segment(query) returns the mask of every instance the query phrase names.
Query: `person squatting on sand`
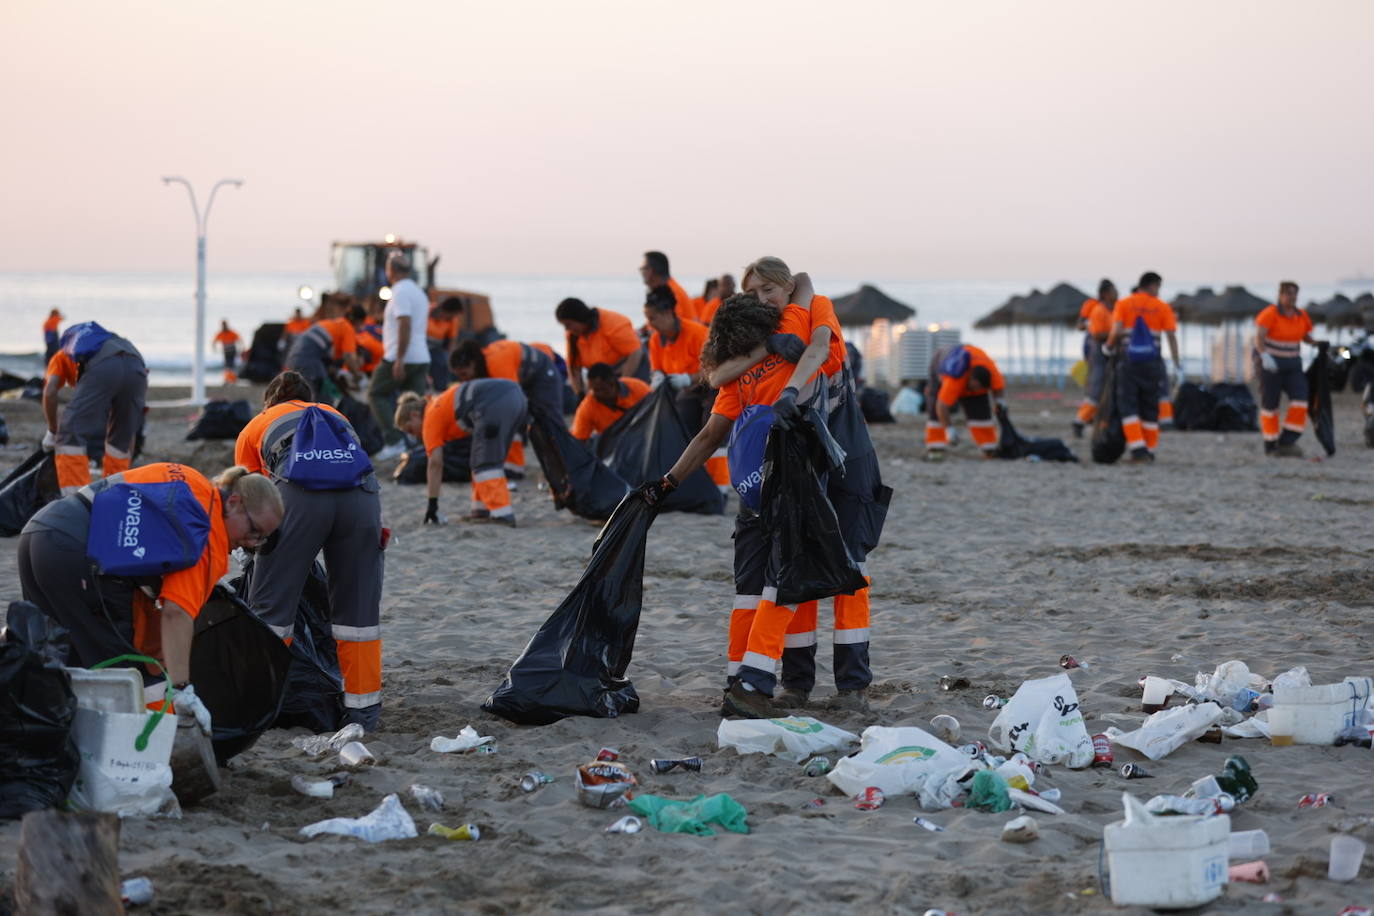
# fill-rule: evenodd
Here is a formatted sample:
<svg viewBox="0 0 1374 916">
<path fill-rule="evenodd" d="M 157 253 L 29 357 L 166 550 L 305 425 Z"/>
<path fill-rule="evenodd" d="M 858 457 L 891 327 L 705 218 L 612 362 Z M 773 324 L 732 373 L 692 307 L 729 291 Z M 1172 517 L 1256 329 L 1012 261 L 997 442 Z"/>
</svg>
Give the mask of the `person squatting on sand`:
<svg viewBox="0 0 1374 916">
<path fill-rule="evenodd" d="M 1118 297 L 1114 284 L 1108 279 L 1103 279 L 1099 285 L 1097 299 L 1085 300 L 1080 317 L 1080 328 L 1085 331 L 1083 353 L 1088 366 L 1088 374 L 1084 397 L 1078 409 L 1076 418 L 1073 422 L 1073 433 L 1076 438 L 1082 438 L 1085 428 L 1090 427 L 1096 419 L 1098 406 L 1101 401 L 1108 362 L 1103 348 L 1111 329 L 1111 314 Z"/>
<path fill-rule="evenodd" d="M 324 551 L 332 628 L 344 683 L 346 719 L 374 732 L 380 714 L 382 646 L 379 615 L 383 578 L 383 559 L 380 487 L 352 425 L 331 406 L 312 402 L 310 385 L 299 373 L 287 369 L 270 382 L 263 395 L 263 411 L 247 424 L 236 441 L 235 462 L 274 481 L 286 512 L 273 550 L 256 556 L 245 600 L 282 640 L 291 641 L 300 599 L 318 553 Z"/>
<path fill-rule="evenodd" d="M 157 657 L 177 691 L 175 702 L 179 714 L 194 714 L 208 734 L 209 717 L 190 686 L 190 656 L 195 620 L 219 579 L 226 573 L 232 548 L 257 549 L 280 526 L 284 510 L 277 488 L 266 478 L 235 465 L 211 481 L 192 468 L 176 463 L 153 463 L 108 476 L 43 507 L 23 528 L 18 543 L 18 565 L 23 597 L 70 631 L 69 666 L 86 667 L 129 652 Z M 162 705 L 167 679 L 142 667 L 145 703 Z M 155 537 L 159 517 L 155 509 L 164 506 L 173 507 L 166 517 L 182 528 L 181 537 Z M 135 512 L 141 521 L 139 535 L 129 539 L 126 521 Z M 127 564 L 135 562 L 162 572 L 133 571 Z"/>
<path fill-rule="evenodd" d="M 1124 340 L 1125 345 L 1116 365 L 1116 395 L 1130 461 L 1137 463 L 1153 461 L 1159 440 L 1159 412 L 1160 394 L 1166 377 L 1160 337 L 1167 335 L 1172 363 L 1177 373 L 1182 374 L 1176 331 L 1175 314 L 1170 306 L 1158 298 L 1162 278 L 1154 271 L 1142 275 L 1135 291 L 1115 304 L 1112 317 L 1113 324 L 1103 351 L 1110 359 Z"/>
<path fill-rule="evenodd" d="M 629 377 L 617 377 L 613 368 L 604 363 L 597 363 L 588 370 L 587 377 L 588 393 L 578 405 L 570 431 L 573 437 L 585 442 L 595 435 L 601 434 L 650 392 L 649 384 L 638 379 Z"/>
<path fill-rule="evenodd" d="M 511 340 L 495 341 L 484 347 L 474 340 L 468 339 L 459 344 L 449 356 L 449 366 L 452 376 L 460 382 L 489 378 L 506 379 L 517 383 L 525 394 L 528 405 L 535 405 L 557 425 L 564 426 L 563 402 L 564 382 L 553 358 L 551 348 L 544 344 L 526 344 Z M 522 477 L 526 459 L 521 438 L 515 438 L 505 459 L 505 471 L 517 477 Z"/>
<path fill-rule="evenodd" d="M 570 384 L 579 399 L 586 391 L 584 375 L 589 366 L 602 362 L 612 366 L 620 376 L 631 376 L 647 381 L 649 376 L 642 343 L 629 318 L 610 310 L 590 307 L 577 298 L 565 298 L 556 308 L 555 317 L 567 332 L 567 354 Z"/>
<path fill-rule="evenodd" d="M 1260 421 L 1265 455 L 1302 458 L 1303 452 L 1297 443 L 1307 423 L 1309 390 L 1300 352 L 1301 343 L 1318 344 L 1311 336 L 1313 323 L 1308 313 L 1297 305 L 1298 286 L 1293 280 L 1280 283 L 1277 303 L 1269 305 L 1256 316 L 1255 358 L 1258 365 L 1261 394 Z M 1289 406 L 1280 431 L 1278 408 L 1283 394 L 1288 396 Z"/>
<path fill-rule="evenodd" d="M 128 470 L 145 407 L 148 371 L 140 352 L 128 341 L 92 321 L 69 326 L 61 336 L 58 349 L 47 365 L 41 403 L 48 428 L 41 445 L 48 450 L 55 450 L 55 468 L 61 492 L 66 496 L 91 483 L 86 447 L 80 431 L 104 425 L 107 431 L 102 466 L 104 477 Z M 58 393 L 63 385 L 73 386 L 77 392 L 58 418 Z"/>
<path fill-rule="evenodd" d="M 447 442 L 462 438 L 471 438 L 472 502 L 468 520 L 500 522 L 514 528 L 516 521 L 503 464 L 513 438 L 528 425 L 527 400 L 519 385 L 507 379 L 488 378 L 456 383 L 427 404 L 420 395 L 409 392 L 403 395 L 396 408 L 395 425 L 411 437 L 421 437 L 427 457 L 426 479 L 428 500 L 424 523 L 445 524 L 447 520 L 437 512 L 443 474 L 443 447 Z"/>
<path fill-rule="evenodd" d="M 980 449 L 984 459 L 995 458 L 1000 438 L 994 409 L 1002 407 L 1006 383 L 996 364 L 986 352 L 972 345 L 957 345 L 940 349 L 932 356 L 926 390 L 927 416 L 925 439 L 928 460 L 941 460 L 949 444 L 948 430 L 951 425 L 951 411 L 957 404 L 964 413 L 972 440 Z"/>
</svg>

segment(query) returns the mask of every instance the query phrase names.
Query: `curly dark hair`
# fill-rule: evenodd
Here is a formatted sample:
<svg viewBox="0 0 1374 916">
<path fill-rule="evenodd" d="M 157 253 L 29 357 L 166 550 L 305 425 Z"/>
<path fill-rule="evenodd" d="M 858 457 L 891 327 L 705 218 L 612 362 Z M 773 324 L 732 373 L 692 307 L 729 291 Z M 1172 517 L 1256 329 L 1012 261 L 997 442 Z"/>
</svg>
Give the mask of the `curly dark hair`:
<svg viewBox="0 0 1374 916">
<path fill-rule="evenodd" d="M 709 371 L 729 359 L 750 354 L 776 332 L 781 320 L 781 313 L 749 292 L 731 296 L 722 303 L 711 322 L 709 335 L 701 354 L 702 367 Z"/>
</svg>

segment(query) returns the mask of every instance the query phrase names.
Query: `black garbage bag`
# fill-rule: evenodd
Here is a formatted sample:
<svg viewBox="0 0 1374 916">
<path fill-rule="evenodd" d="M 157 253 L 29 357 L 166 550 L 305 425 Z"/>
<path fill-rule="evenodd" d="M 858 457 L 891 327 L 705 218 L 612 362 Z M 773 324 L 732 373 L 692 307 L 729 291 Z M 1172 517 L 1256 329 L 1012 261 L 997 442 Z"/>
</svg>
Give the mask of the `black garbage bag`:
<svg viewBox="0 0 1374 916">
<path fill-rule="evenodd" d="M 25 378 L 4 370 L 0 370 L 0 392 L 6 391 L 18 388 L 23 388 L 28 383 Z"/>
<path fill-rule="evenodd" d="M 285 327 L 284 323 L 265 323 L 255 330 L 249 350 L 245 357 L 244 364 L 239 374 L 240 378 L 253 382 L 264 383 L 271 381 L 281 370 L 283 361 L 279 346 Z"/>
<path fill-rule="evenodd" d="M 564 425 L 553 418 L 535 401 L 529 404 L 531 420 L 528 430 L 529 441 L 535 452 L 557 508 L 567 509 L 580 517 L 597 520 L 609 518 L 630 488 L 624 479 L 600 462 L 584 444 L 574 438 Z"/>
<path fill-rule="evenodd" d="M 1332 407 L 1328 347 L 1324 342 L 1319 347 L 1306 373 L 1309 390 L 1309 417 L 1315 436 L 1328 456 L 1335 455 L 1336 449 L 1334 423 Z"/>
<path fill-rule="evenodd" d="M 675 391 L 666 383 L 652 391 L 618 419 L 596 439 L 594 446 L 596 457 L 623 479 L 634 485 L 661 478 L 675 463 L 692 437 L 677 408 Z M 705 514 L 722 514 L 725 499 L 703 467 L 687 477 L 660 504 L 659 511 L 681 511 Z"/>
<path fill-rule="evenodd" d="M 835 509 L 827 495 L 827 475 L 842 464 L 823 420 L 815 410 L 807 410 L 805 421 L 793 423 L 789 429 L 772 426 L 765 449 L 759 514 L 770 542 L 766 579 L 777 586 L 777 604 L 789 605 L 856 592 L 868 585 L 845 541 Z"/>
<path fill-rule="evenodd" d="M 869 387 L 865 387 L 859 394 L 859 404 L 865 420 L 871 424 L 887 424 L 896 422 L 890 411 L 890 396 L 887 392 Z"/>
<path fill-rule="evenodd" d="M 633 494 L 624 498 L 602 529 L 593 547 L 592 557 L 577 585 L 534 635 L 501 684 L 483 704 L 483 709 L 519 724 L 546 725 L 568 716 L 614 717 L 639 710 L 639 697 L 625 673 L 631 658 L 641 611 L 646 538 L 658 511 Z"/>
<path fill-rule="evenodd" d="M 847 397 L 831 411 L 826 403 L 829 432 L 844 454 L 844 462 L 841 471 L 829 475 L 827 491 L 841 521 L 841 528 L 852 556 L 860 563 L 879 544 L 893 490 L 882 483 L 880 464 L 870 436 L 862 407 L 853 397 Z M 812 405 L 820 410 L 820 402 Z"/>
<path fill-rule="evenodd" d="M 231 440 L 236 438 L 254 415 L 248 400 L 242 399 L 231 401 L 224 399 L 213 399 L 206 403 L 200 415 L 186 436 L 186 440 L 212 439 Z"/>
<path fill-rule="evenodd" d="M 471 480 L 470 460 L 471 456 L 471 441 L 465 438 L 448 442 L 443 447 L 444 463 L 443 482 L 467 482 Z M 411 449 L 402 456 L 393 474 L 393 478 L 396 482 L 409 485 L 426 483 L 428 458 L 422 443 Z"/>
<path fill-rule="evenodd" d="M 1062 439 L 1054 438 L 1028 438 L 1021 435 L 1012 424 L 1007 410 L 999 408 L 998 417 L 1001 433 L 997 457 L 1005 459 L 1021 459 L 1033 456 L 1045 461 L 1078 462 L 1078 457 Z"/>
<path fill-rule="evenodd" d="M 218 585 L 196 618 L 190 658 L 190 677 L 212 718 L 212 744 L 219 764 L 249 748 L 277 720 L 286 692 L 292 657 L 282 640 L 236 596 Z"/>
<path fill-rule="evenodd" d="M 81 757 L 70 734 L 77 706 L 69 675 L 62 666 L 66 653 L 63 631 L 33 604 L 15 601 L 9 605 L 5 630 L 0 630 L 0 818 L 17 818 L 30 811 L 55 807 L 65 800 L 77 775 Z"/>
<path fill-rule="evenodd" d="M 385 438 L 380 427 L 367 404 L 352 397 L 346 393 L 341 393 L 336 408 L 348 421 L 358 436 L 361 447 L 367 454 L 371 455 L 385 447 Z"/>
<path fill-rule="evenodd" d="M 1110 464 L 1116 462 L 1125 451 L 1125 438 L 1116 393 L 1115 377 L 1117 370 L 1116 359 L 1109 358 L 1105 367 L 1101 400 L 1093 423 L 1090 441 L 1091 456 L 1095 463 Z M 1178 421 L 1176 411 L 1175 416 L 1176 426 Z"/>
<path fill-rule="evenodd" d="M 1258 409 L 1249 387 L 1243 384 L 1219 383 L 1208 385 L 1186 382 L 1180 385 L 1173 399 L 1175 428 L 1179 430 L 1233 431 L 1251 432 L 1258 430 Z"/>
<path fill-rule="evenodd" d="M 7 425 L 2 414 L 0 416 L 0 446 L 7 445 L 9 442 L 10 437 Z"/>
<path fill-rule="evenodd" d="M 0 536 L 8 537 L 18 535 L 26 523 L 42 507 L 60 496 L 53 454 L 39 448 L 0 482 Z"/>
<path fill-rule="evenodd" d="M 284 696 L 272 728 L 304 727 L 315 733 L 336 731 L 345 724 L 344 685 L 331 626 L 332 616 L 328 593 L 328 582 L 323 565 L 317 560 L 313 565 L 298 604 L 289 651 L 289 668 Z M 233 582 L 235 589 L 246 595 L 253 571 L 251 560 L 245 567 L 242 576 Z"/>
</svg>

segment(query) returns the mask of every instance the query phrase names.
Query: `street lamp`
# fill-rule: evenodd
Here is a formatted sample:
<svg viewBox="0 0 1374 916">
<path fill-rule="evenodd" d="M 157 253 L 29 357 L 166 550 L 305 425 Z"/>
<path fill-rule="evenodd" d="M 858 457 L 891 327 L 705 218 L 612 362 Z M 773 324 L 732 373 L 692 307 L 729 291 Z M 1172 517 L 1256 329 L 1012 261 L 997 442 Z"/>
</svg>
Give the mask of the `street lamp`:
<svg viewBox="0 0 1374 916">
<path fill-rule="evenodd" d="M 180 183 L 187 189 L 196 222 L 197 238 L 197 270 L 195 347 L 193 353 L 193 387 L 192 400 L 197 405 L 205 404 L 204 359 L 205 321 L 205 299 L 206 233 L 210 211 L 217 191 L 223 185 L 242 186 L 243 181 L 239 179 L 221 179 L 212 188 L 203 215 L 199 209 L 193 187 L 185 178 L 178 176 L 162 177 L 164 184 Z"/>
</svg>

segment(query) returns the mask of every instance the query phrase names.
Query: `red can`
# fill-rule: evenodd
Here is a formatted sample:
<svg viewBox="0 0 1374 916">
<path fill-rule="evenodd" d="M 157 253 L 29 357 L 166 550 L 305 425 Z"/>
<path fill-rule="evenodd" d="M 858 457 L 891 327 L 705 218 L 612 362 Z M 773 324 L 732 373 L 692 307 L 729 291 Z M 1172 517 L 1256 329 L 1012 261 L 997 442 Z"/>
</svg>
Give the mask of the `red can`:
<svg viewBox="0 0 1374 916">
<path fill-rule="evenodd" d="M 825 806 L 826 802 L 824 798 L 817 797 L 801 805 L 802 810 L 818 809 Z"/>
<path fill-rule="evenodd" d="M 603 747 L 597 753 L 595 760 L 604 762 L 617 761 L 620 755 L 618 749 Z"/>
<path fill-rule="evenodd" d="M 1113 767 L 1114 759 L 1110 741 L 1104 733 L 1092 736 L 1093 748 L 1094 752 L 1093 767 Z"/>
<path fill-rule="evenodd" d="M 880 788 L 870 786 L 862 790 L 854 799 L 854 807 L 860 810 L 875 810 L 883 805 L 885 801 L 885 795 Z"/>
<path fill-rule="evenodd" d="M 1320 807 L 1324 807 L 1334 801 L 1332 795 L 1325 793 L 1318 794 L 1307 794 L 1302 796 L 1298 803 L 1298 808 Z"/>
</svg>

